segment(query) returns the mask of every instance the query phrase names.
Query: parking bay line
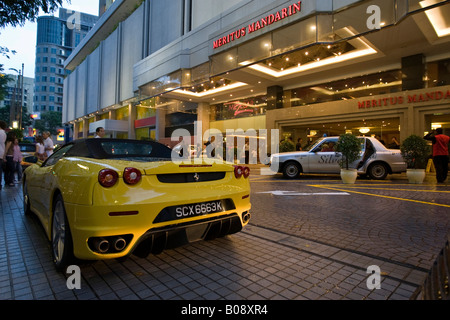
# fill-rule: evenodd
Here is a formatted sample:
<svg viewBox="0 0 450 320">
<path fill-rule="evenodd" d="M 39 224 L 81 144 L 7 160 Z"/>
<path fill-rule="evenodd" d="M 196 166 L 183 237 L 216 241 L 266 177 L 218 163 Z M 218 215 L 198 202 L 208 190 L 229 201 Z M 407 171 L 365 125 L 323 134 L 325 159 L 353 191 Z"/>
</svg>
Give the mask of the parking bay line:
<svg viewBox="0 0 450 320">
<path fill-rule="evenodd" d="M 405 189 L 389 188 L 377 187 L 373 187 L 373 185 L 366 185 L 348 186 L 344 185 L 343 187 L 347 189 L 370 189 L 377 190 L 396 191 L 420 192 L 439 193 L 450 193 L 450 191 L 440 190 L 436 190 L 416 189 Z M 321 186 L 323 185 L 314 185 L 316 187 Z"/>
<path fill-rule="evenodd" d="M 363 192 L 356 191 L 350 190 L 346 190 L 338 188 L 321 185 L 309 185 L 309 186 L 317 188 L 321 188 L 330 190 L 346 192 L 371 196 L 384 198 L 396 200 L 412 202 L 417 203 L 430 205 L 437 206 L 446 207 L 450 208 L 450 205 L 436 203 L 409 199 L 402 198 L 383 195 L 380 195 Z"/>
<path fill-rule="evenodd" d="M 291 191 L 275 190 L 276 191 L 258 192 L 256 193 L 259 194 L 271 194 L 277 196 L 345 196 L 343 195 L 348 196 L 351 195 L 347 192 L 326 192 L 308 193 L 304 193 L 295 191 Z"/>
</svg>

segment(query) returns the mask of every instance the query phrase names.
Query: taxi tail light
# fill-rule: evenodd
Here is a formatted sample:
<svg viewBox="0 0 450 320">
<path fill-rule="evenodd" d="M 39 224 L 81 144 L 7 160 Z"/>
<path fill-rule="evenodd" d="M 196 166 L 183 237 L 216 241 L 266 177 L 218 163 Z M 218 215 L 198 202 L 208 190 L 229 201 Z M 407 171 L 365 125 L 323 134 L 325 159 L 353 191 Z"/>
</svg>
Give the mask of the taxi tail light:
<svg viewBox="0 0 450 320">
<path fill-rule="evenodd" d="M 242 177 L 243 176 L 244 178 L 248 178 L 250 174 L 250 169 L 249 167 L 239 166 L 235 166 L 234 169 L 234 173 L 236 178 L 238 179 Z"/>
<path fill-rule="evenodd" d="M 99 172 L 98 179 L 99 182 L 103 187 L 108 188 L 112 187 L 117 183 L 119 176 L 117 172 L 111 169 L 104 169 Z"/>
<path fill-rule="evenodd" d="M 123 178 L 126 184 L 130 185 L 134 185 L 138 183 L 141 179 L 142 176 L 141 171 L 135 168 L 127 168 L 124 170 L 123 177 Z"/>
</svg>

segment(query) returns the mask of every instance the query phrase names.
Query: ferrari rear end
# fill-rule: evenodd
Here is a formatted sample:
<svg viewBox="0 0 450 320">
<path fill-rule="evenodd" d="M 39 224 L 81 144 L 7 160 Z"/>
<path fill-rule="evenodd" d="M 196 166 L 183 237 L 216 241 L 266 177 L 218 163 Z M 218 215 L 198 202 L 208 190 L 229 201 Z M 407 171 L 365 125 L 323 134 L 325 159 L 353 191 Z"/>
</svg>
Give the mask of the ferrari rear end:
<svg viewBox="0 0 450 320">
<path fill-rule="evenodd" d="M 140 257 L 160 253 L 164 250 L 201 240 L 209 240 L 239 232 L 250 220 L 250 202 L 249 167 L 238 166 L 206 160 L 199 163 L 178 163 L 170 161 L 146 162 L 113 160 L 98 171 L 98 178 L 94 185 L 92 195 L 92 205 L 66 203 L 66 210 L 71 213 L 68 217 L 71 228 L 75 256 L 81 259 L 106 259 L 122 257 L 133 253 Z"/>
</svg>

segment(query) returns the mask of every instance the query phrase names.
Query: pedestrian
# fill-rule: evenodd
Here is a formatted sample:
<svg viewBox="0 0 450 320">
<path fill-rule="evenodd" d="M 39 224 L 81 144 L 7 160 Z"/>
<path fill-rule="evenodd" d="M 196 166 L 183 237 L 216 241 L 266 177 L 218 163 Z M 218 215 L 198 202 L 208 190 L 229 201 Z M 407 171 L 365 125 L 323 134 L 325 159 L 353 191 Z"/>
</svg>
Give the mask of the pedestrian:
<svg viewBox="0 0 450 320">
<path fill-rule="evenodd" d="M 52 154 L 53 154 L 54 145 L 52 140 L 50 136 L 52 136 L 51 135 L 49 131 L 44 131 L 42 135 L 44 140 L 44 144 L 46 155 L 46 157 L 48 157 Z"/>
<path fill-rule="evenodd" d="M 2 188 L 2 183 L 1 183 L 3 176 L 3 170 L 4 164 L 3 160 L 5 153 L 5 147 L 7 136 L 5 130 L 7 127 L 6 121 L 0 120 L 0 191 Z"/>
<path fill-rule="evenodd" d="M 36 139 L 36 147 L 35 156 L 39 159 L 37 160 L 44 161 L 46 158 L 46 154 L 44 145 L 44 141 L 42 136 L 37 136 Z"/>
<path fill-rule="evenodd" d="M 5 186 L 14 186 L 14 174 L 15 170 L 13 157 L 14 155 L 14 141 L 16 137 L 14 132 L 8 132 L 7 137 L 5 148 L 5 152 L 4 154 L 3 161 L 6 162 L 5 174 L 4 176 Z"/>
<path fill-rule="evenodd" d="M 386 146 L 385 142 L 381 137 L 381 136 L 376 134 L 375 137 L 375 138 L 383 144 L 383 146 Z"/>
<path fill-rule="evenodd" d="M 17 172 L 17 181 L 20 182 L 22 178 L 22 166 L 21 164 L 23 157 L 22 153 L 20 149 L 19 140 L 16 138 L 15 137 L 13 148 L 13 153 L 14 171 L 16 174 Z M 14 172 L 13 174 L 14 177 Z"/>
<path fill-rule="evenodd" d="M 437 183 L 443 183 L 447 179 L 448 171 L 449 153 L 448 148 L 450 137 L 443 134 L 442 128 L 438 128 L 432 131 L 423 138 L 427 140 L 432 141 L 433 147 L 433 162 L 435 167 L 436 173 Z"/>
<path fill-rule="evenodd" d="M 400 149 L 400 145 L 396 138 L 397 137 L 392 137 L 391 142 L 388 146 L 389 149 Z"/>
<path fill-rule="evenodd" d="M 298 141 L 296 145 L 296 151 L 300 151 L 304 150 L 302 148 L 302 138 L 298 138 Z"/>
<path fill-rule="evenodd" d="M 103 138 L 105 135 L 105 131 L 103 127 L 98 127 L 96 130 L 96 134 L 94 138 Z"/>
</svg>

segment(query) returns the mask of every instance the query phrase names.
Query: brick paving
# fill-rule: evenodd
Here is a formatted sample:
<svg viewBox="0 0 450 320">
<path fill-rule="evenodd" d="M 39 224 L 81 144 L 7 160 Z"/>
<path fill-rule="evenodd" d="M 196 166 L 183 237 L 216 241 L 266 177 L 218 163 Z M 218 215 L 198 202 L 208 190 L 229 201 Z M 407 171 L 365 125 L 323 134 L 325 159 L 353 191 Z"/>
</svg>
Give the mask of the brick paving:
<svg viewBox="0 0 450 320">
<path fill-rule="evenodd" d="M 22 212 L 22 193 L 19 185 L 1 190 L 0 229 L 0 300 L 212 300 L 254 301 L 265 300 L 408 300 L 425 279 L 427 272 L 443 245 L 450 227 L 450 208 L 433 204 L 449 205 L 450 186 L 446 185 L 435 186 L 430 176 L 422 186 L 408 186 L 402 178 L 378 183 L 367 180 L 358 181 L 354 189 L 342 185 L 338 180 L 310 177 L 291 182 L 279 178 L 252 175 L 252 222 L 243 232 L 213 241 L 196 243 L 142 259 L 132 256 L 124 261 L 113 260 L 93 262 L 80 262 L 81 274 L 81 289 L 67 289 L 67 275 L 56 272 L 52 264 L 50 246 L 36 217 L 24 216 Z M 331 191 L 320 187 L 346 189 L 350 195 L 346 197 L 318 197 L 313 199 L 291 196 L 286 197 L 259 193 L 274 190 L 317 192 Z M 381 290 L 369 290 L 367 286 L 367 268 L 371 265 L 377 265 L 382 269 Z M 351 207 L 343 206 L 346 201 Z"/>
</svg>

